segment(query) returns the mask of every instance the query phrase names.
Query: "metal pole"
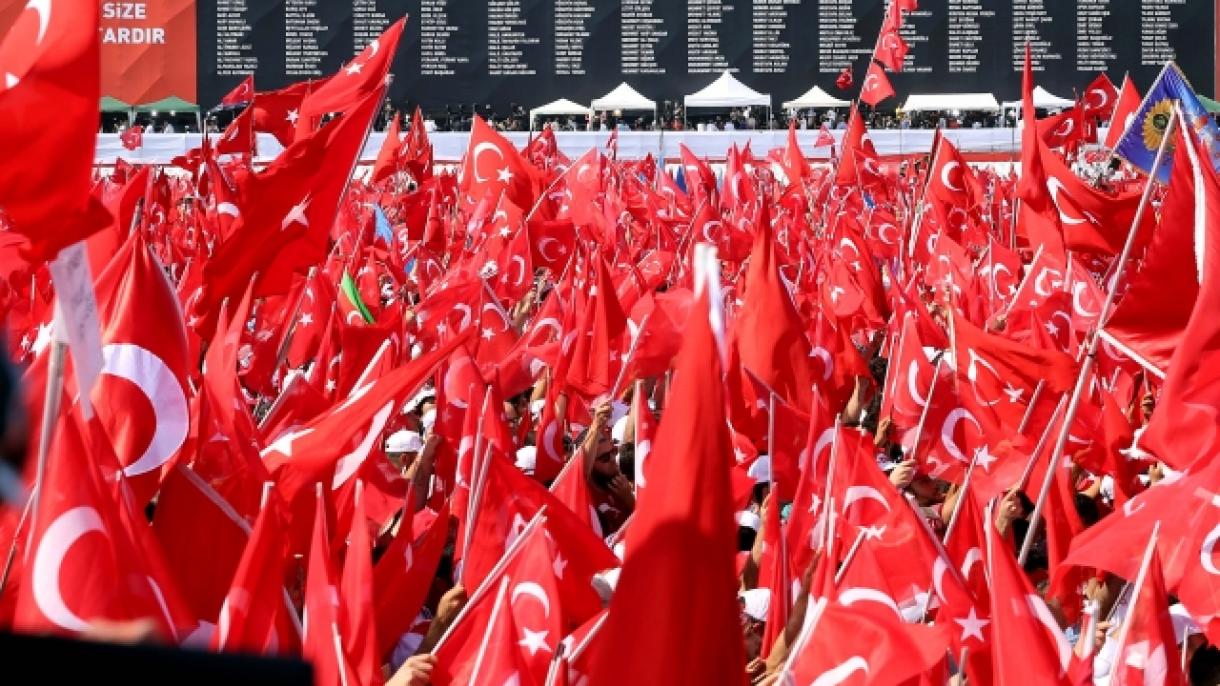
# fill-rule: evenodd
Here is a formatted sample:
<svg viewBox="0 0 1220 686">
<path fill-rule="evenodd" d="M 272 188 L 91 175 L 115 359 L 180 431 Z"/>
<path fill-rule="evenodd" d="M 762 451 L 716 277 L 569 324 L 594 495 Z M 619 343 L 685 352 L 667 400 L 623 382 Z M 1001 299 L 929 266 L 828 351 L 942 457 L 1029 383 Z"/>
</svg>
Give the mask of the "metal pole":
<svg viewBox="0 0 1220 686">
<path fill-rule="evenodd" d="M 1019 559 L 1020 564 L 1024 564 L 1037 534 L 1054 467 L 1062 457 L 1070 432 L 1071 424 L 1082 400 L 1092 372 L 1100 340 L 1097 333 L 1110 314 L 1117 296 L 1117 288 L 1120 283 L 1137 236 L 1139 227 L 1149 204 L 1152 188 L 1167 151 L 1168 143 L 1177 127 L 1179 117 L 1175 116 L 1169 120 L 1156 156 L 1148 175 L 1148 179 L 1121 253 L 1116 263 L 1115 272 L 1107 290 L 1107 296 L 1098 315 L 1098 326 L 1093 330 L 1085 357 L 1051 456 L 1048 473 L 1031 517 Z"/>
</svg>

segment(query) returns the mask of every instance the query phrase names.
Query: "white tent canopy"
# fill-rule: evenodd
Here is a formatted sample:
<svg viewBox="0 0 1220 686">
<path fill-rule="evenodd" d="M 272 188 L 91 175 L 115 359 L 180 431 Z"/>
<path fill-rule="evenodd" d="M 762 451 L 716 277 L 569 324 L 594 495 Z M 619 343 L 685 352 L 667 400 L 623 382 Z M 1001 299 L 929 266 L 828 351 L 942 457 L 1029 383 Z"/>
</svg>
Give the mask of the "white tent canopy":
<svg viewBox="0 0 1220 686">
<path fill-rule="evenodd" d="M 903 112 L 960 110 L 967 111 L 998 111 L 1000 106 L 994 95 L 987 93 L 950 93 L 946 94 L 911 94 L 902 108 Z"/>
<path fill-rule="evenodd" d="M 599 111 L 626 110 L 656 110 L 656 104 L 653 100 L 646 98 L 627 83 L 623 82 L 605 95 L 592 101 L 591 109 Z"/>
<path fill-rule="evenodd" d="M 1057 96 L 1051 93 L 1039 85 L 1034 88 L 1032 94 L 1034 107 L 1040 109 L 1068 108 L 1074 105 L 1075 101 Z M 1007 101 L 1003 104 L 1005 108 L 1021 107 L 1023 102 L 1020 99 L 1012 101 Z"/>
<path fill-rule="evenodd" d="M 742 83 L 726 70 L 713 82 L 698 92 L 685 96 L 684 103 L 686 107 L 737 107 L 755 105 L 770 107 L 771 97 L 766 94 L 760 94 Z"/>
<path fill-rule="evenodd" d="M 540 116 L 588 115 L 590 108 L 567 99 L 563 98 L 557 100 L 530 110 L 530 119 L 532 123 L 535 118 Z"/>
<path fill-rule="evenodd" d="M 850 105 L 850 101 L 838 99 L 828 93 L 816 85 L 807 92 L 795 99 L 783 103 L 783 109 L 823 108 L 846 107 Z"/>
</svg>

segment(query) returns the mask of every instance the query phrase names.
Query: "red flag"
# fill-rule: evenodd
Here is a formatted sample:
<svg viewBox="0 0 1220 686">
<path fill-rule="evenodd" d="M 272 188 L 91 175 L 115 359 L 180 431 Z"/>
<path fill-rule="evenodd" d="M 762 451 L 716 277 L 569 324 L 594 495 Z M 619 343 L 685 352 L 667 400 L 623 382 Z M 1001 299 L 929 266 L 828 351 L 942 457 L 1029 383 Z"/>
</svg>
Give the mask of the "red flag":
<svg viewBox="0 0 1220 686">
<path fill-rule="evenodd" d="M 443 553 L 450 529 L 449 508 L 444 506 L 434 516 L 427 529 L 416 537 L 411 515 L 405 514 L 397 535 L 378 560 L 374 568 L 374 592 L 376 619 L 377 656 L 387 656 L 414 621 L 425 601 Z M 410 491 L 406 500 L 408 513 L 411 508 L 412 495 Z"/>
<path fill-rule="evenodd" d="M 143 125 L 137 125 L 124 130 L 120 135 L 120 139 L 123 146 L 126 150 L 134 151 L 141 147 L 143 143 Z"/>
<path fill-rule="evenodd" d="M 874 107 L 880 102 L 895 95 L 892 85 L 879 64 L 872 62 L 869 67 L 860 92 L 860 99 Z"/>
<path fill-rule="evenodd" d="M 78 241 L 105 225 L 105 214 L 89 192 L 98 123 L 98 103 L 100 96 L 100 53 L 99 4 L 91 0 L 50 0 L 27 3 L 0 43 L 0 139 L 0 211 L 11 231 L 29 238 L 28 257 L 35 263 L 54 257 L 60 249 Z M 54 126 L 49 124 L 45 114 L 54 112 Z"/>
<path fill-rule="evenodd" d="M 1201 147 L 1190 128 L 1184 123 L 1180 146 L 1186 150 L 1193 174 L 1195 201 L 1192 225 L 1195 238 L 1193 263 L 1178 266 L 1185 271 L 1194 271 L 1199 278 L 1199 295 L 1182 335 L 1181 342 L 1169 362 L 1168 373 L 1155 410 L 1140 440 L 1141 444 L 1163 461 L 1177 469 L 1182 469 L 1196 460 L 1214 454 L 1220 441 L 1220 351 L 1215 311 L 1220 305 L 1220 220 L 1220 180 L 1208 160 L 1207 150 Z"/>
<path fill-rule="evenodd" d="M 1046 604 L 1036 592 L 1016 562 L 1015 556 L 1005 540 L 1000 537 L 989 521 L 985 525 L 990 575 L 990 604 L 992 615 L 994 683 L 1000 686 L 1033 683 L 1067 685 L 1067 674 L 1072 654 L 1071 648 Z"/>
<path fill-rule="evenodd" d="M 502 191 L 510 201 L 522 208 L 532 208 L 538 191 L 533 168 L 522 157 L 510 141 L 491 127 L 476 114 L 461 172 L 459 187 L 468 198 L 477 199 L 491 193 L 497 198 Z"/>
<path fill-rule="evenodd" d="M 253 120 L 255 131 L 271 133 L 281 145 L 287 147 L 294 142 L 296 135 L 296 125 L 300 118 L 301 103 L 311 86 L 311 82 L 303 81 L 276 91 L 270 91 L 256 94 L 250 106 L 253 111 Z"/>
<path fill-rule="evenodd" d="M 373 553 L 369 527 L 370 523 L 366 513 L 366 495 L 362 482 L 356 482 L 356 505 L 353 511 L 340 591 L 340 610 L 338 620 L 343 646 L 360 686 L 376 686 L 383 682 L 375 633 Z"/>
<path fill-rule="evenodd" d="M 255 150 L 254 108 L 247 108 L 230 123 L 216 143 L 215 150 L 217 154 L 237 154 L 252 155 Z"/>
<path fill-rule="evenodd" d="M 779 272 L 778 257 L 768 210 L 764 205 L 758 224 L 744 285 L 744 301 L 734 327 L 737 348 L 740 352 L 741 364 L 752 372 L 785 402 L 797 408 L 810 407 L 815 376 L 810 361 L 810 347 L 804 335 L 806 327 Z M 696 310 L 692 310 L 692 317 L 697 317 Z"/>
<path fill-rule="evenodd" d="M 814 147 L 833 147 L 835 144 L 835 140 L 829 128 L 829 124 L 823 123 L 818 133 L 817 139 L 815 140 Z"/>
<path fill-rule="evenodd" d="M 1099 74 L 1084 90 L 1081 100 L 1085 116 L 1109 119 L 1113 114 L 1118 103 L 1119 92 L 1105 72 Z"/>
<path fill-rule="evenodd" d="M 588 300 L 585 311 L 575 330 L 576 338 L 571 353 L 566 383 L 570 387 L 588 396 L 595 396 L 611 391 L 622 363 L 623 336 L 626 331 L 626 317 L 616 296 L 606 263 L 599 254 L 592 257 L 595 283 L 590 284 L 592 296 Z"/>
<path fill-rule="evenodd" d="M 176 457 L 186 440 L 190 424 L 188 376 L 193 365 L 188 355 L 185 327 L 176 295 L 160 263 L 150 254 L 142 232 L 136 232 L 129 238 L 108 269 L 99 276 L 95 288 L 102 333 L 104 368 L 92 396 L 99 418 L 113 442 L 115 452 L 141 505 L 156 493 L 163 469 Z"/>
<path fill-rule="evenodd" d="M 789 683 L 832 684 L 856 683 L 881 685 L 906 683 L 942 660 L 946 649 L 945 631 L 938 627 L 904 624 L 896 614 L 864 612 L 821 598 L 811 601 L 807 612 L 814 616 L 793 650 L 794 654 L 787 673 L 794 680 Z"/>
<path fill-rule="evenodd" d="M 255 96 L 254 77 L 251 73 L 221 99 L 220 105 L 227 107 L 249 104 Z"/>
<path fill-rule="evenodd" d="M 184 599 L 198 617 L 211 619 L 217 617 L 249 537 L 249 524 L 188 466 L 178 463 L 168 470 L 160 488 L 152 529 L 159 542 L 168 566 L 177 582 Z M 198 545 L 198 541 L 207 539 L 207 547 Z"/>
<path fill-rule="evenodd" d="M 295 615 L 287 603 L 288 599 L 284 591 L 286 536 L 281 500 L 272 492 L 258 516 L 220 612 L 211 648 L 216 650 L 266 654 L 287 654 L 299 640 L 298 636 L 285 633 L 286 620 L 290 617 L 295 623 Z"/>
<path fill-rule="evenodd" d="M 1116 651 L 1110 683 L 1116 686 L 1142 686 L 1151 682 L 1167 686 L 1183 686 L 1187 683 L 1181 668 L 1181 660 L 1172 620 L 1169 611 L 1169 603 L 1159 558 L 1154 545 L 1149 551 L 1151 559 L 1146 559 L 1144 574 L 1137 578 L 1132 601 L 1125 619 L 1126 625 L 1120 635 L 1126 638 Z"/>
<path fill-rule="evenodd" d="M 719 683 L 745 673 L 735 574 L 735 533 L 727 466 L 732 464 L 721 380 L 722 318 L 715 257 L 701 249 L 696 255 L 698 274 L 696 302 L 677 364 L 664 418 L 653 450 L 666 459 L 650 466 L 649 480 L 659 488 L 645 491 L 627 533 L 627 557 L 612 603 L 599 650 L 594 657 L 593 684 Z M 648 616 L 651 620 L 641 625 L 639 617 Z"/>
<path fill-rule="evenodd" d="M 1175 148 L 1168 189 L 1161 205 L 1160 220 L 1152 234 L 1143 260 L 1138 269 L 1129 266 L 1126 292 L 1104 326 L 1105 333 L 1117 340 L 1129 355 L 1164 372 L 1182 341 L 1183 334 L 1199 296 L 1204 274 L 1199 258 L 1206 254 L 1210 234 L 1208 222 L 1220 206 L 1220 197 L 1214 184 L 1209 184 L 1196 158 L 1191 158 L 1191 147 L 1183 145 L 1180 130 Z"/>
<path fill-rule="evenodd" d="M 853 81 L 852 70 L 850 66 L 845 66 L 840 72 L 836 78 L 835 85 L 839 90 L 846 91 L 852 87 Z"/>
<path fill-rule="evenodd" d="M 262 295 L 288 292 L 295 271 L 303 272 L 323 261 L 329 248 L 330 231 L 340 202 L 379 99 L 375 94 L 359 107 L 314 134 L 303 137 L 286 150 L 263 172 L 249 176 L 244 185 L 239 218 L 231 236 L 216 247 L 204 270 L 204 293 L 198 305 L 200 314 L 213 313 L 222 299 L 242 292 L 255 274 L 259 274 L 257 292 Z"/>
<path fill-rule="evenodd" d="M 879 37 L 874 57 L 879 62 L 892 72 L 902 72 L 905 57 L 909 51 L 909 46 L 898 31 L 899 27 L 885 27 Z"/>
<path fill-rule="evenodd" d="M 330 547 L 326 524 L 325 501 L 320 492 L 316 504 L 304 593 L 303 614 L 302 656 L 312 664 L 315 674 L 315 683 L 319 686 L 341 686 L 348 683 L 361 683 L 353 672 L 340 640 L 339 613 L 339 599 L 336 590 L 336 575 L 332 567 Z"/>
<path fill-rule="evenodd" d="M 306 95 L 300 105 L 299 120 L 296 127 L 298 136 L 312 131 L 323 115 L 335 112 L 347 112 L 366 100 L 372 98 L 378 101 L 373 107 L 380 107 L 380 97 L 387 82 L 387 75 L 393 62 L 406 21 L 404 16 L 391 25 L 335 74 L 324 81 L 314 90 Z"/>
<path fill-rule="evenodd" d="M 17 605 L 13 621 L 14 628 L 26 632 L 77 635 L 89 631 L 91 623 L 98 620 L 121 621 L 147 617 L 155 621 L 162 637 L 173 638 L 173 630 L 167 628 L 160 592 L 141 567 L 140 553 L 126 533 L 117 504 L 102 482 L 94 456 L 106 449 L 81 437 L 76 411 L 66 410 L 58 416 L 37 510 L 32 513 L 33 520 L 22 529 L 30 534 L 24 569 L 25 575 L 18 590 Z"/>
<path fill-rule="evenodd" d="M 1142 99 L 1129 76 L 1125 76 L 1121 89 L 1118 94 L 1112 117 L 1110 118 L 1107 133 L 1102 145 L 1112 150 L 1135 119 L 1142 103 Z"/>
<path fill-rule="evenodd" d="M 397 112 L 385 134 L 385 138 L 374 163 L 369 182 L 375 184 L 388 178 L 397 170 L 397 163 L 404 141 L 400 138 L 401 128 L 401 114 Z"/>
</svg>

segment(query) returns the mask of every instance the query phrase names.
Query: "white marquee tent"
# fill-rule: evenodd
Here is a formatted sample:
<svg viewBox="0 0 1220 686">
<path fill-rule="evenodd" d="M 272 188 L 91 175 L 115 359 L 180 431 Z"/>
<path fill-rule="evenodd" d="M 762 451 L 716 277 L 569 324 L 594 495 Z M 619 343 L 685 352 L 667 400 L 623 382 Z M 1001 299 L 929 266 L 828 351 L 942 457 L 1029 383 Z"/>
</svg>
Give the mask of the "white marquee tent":
<svg viewBox="0 0 1220 686">
<path fill-rule="evenodd" d="M 590 109 L 598 111 L 629 110 L 656 110 L 656 102 L 645 97 L 624 81 L 608 93 L 601 97 L 594 99 L 591 104 Z"/>
<path fill-rule="evenodd" d="M 961 110 L 966 111 L 1000 111 L 1000 105 L 994 96 L 989 93 L 950 93 L 946 94 L 911 94 L 902 108 L 904 112 Z"/>
<path fill-rule="evenodd" d="M 1061 109 L 1073 106 L 1075 101 L 1057 96 L 1049 92 L 1041 86 L 1035 86 L 1032 94 L 1033 98 L 1034 107 L 1040 109 Z M 1012 108 L 1020 108 L 1023 102 L 1019 99 L 1004 102 L 1005 109 Z"/>
<path fill-rule="evenodd" d="M 850 105 L 850 101 L 836 98 L 816 85 L 808 91 L 797 98 L 783 103 L 783 109 L 829 108 L 846 107 Z"/>
<path fill-rule="evenodd" d="M 745 85 L 726 70 L 713 82 L 695 93 L 684 96 L 684 103 L 687 108 L 694 107 L 708 107 L 713 108 L 750 106 L 757 105 L 770 107 L 771 101 L 770 95 L 759 93 Z"/>
<path fill-rule="evenodd" d="M 545 117 L 553 116 L 588 115 L 590 111 L 588 107 L 564 98 L 561 98 L 557 100 L 530 110 L 530 126 L 532 130 L 536 118 L 540 116 Z"/>
</svg>

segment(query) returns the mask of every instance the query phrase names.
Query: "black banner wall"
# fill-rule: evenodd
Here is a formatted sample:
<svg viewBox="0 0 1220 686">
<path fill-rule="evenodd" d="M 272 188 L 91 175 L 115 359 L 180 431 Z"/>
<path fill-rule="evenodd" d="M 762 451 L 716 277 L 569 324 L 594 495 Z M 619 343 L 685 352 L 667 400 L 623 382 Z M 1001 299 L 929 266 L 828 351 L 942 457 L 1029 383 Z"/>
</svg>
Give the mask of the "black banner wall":
<svg viewBox="0 0 1220 686">
<path fill-rule="evenodd" d="M 410 16 L 395 68 L 391 98 L 400 105 L 419 104 L 432 113 L 451 105 L 493 105 L 503 114 L 511 102 L 529 108 L 563 97 L 586 103 L 625 80 L 656 101 L 677 100 L 712 81 L 720 71 L 732 68 L 747 85 L 771 95 L 776 106 L 818 83 L 833 93 L 835 76 L 845 65 L 853 65 L 858 87 L 883 16 L 883 0 L 198 0 L 199 102 L 208 108 L 252 70 L 260 91 L 330 74 L 399 16 Z M 1032 42 L 1039 84 L 1067 98 L 1103 70 L 1117 83 L 1127 71 L 1144 90 L 1167 60 L 1176 60 L 1198 90 L 1211 96 L 1215 70 L 1215 0 L 920 0 L 920 10 L 909 16 L 903 31 L 912 48 L 905 72 L 891 76 L 900 100 L 910 93 L 990 92 L 1005 100 L 1019 96 L 1021 61 L 1026 38 Z"/>
</svg>

